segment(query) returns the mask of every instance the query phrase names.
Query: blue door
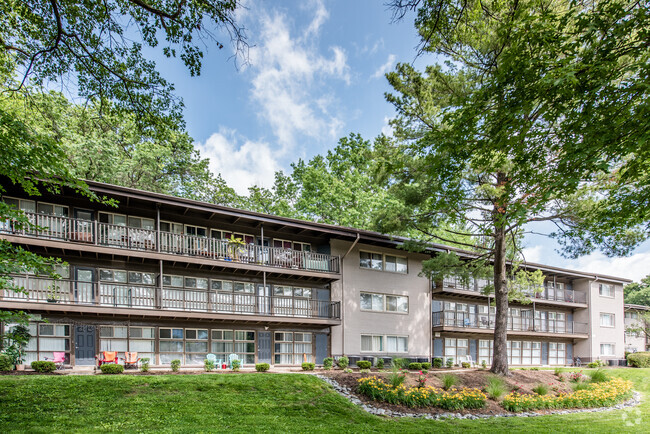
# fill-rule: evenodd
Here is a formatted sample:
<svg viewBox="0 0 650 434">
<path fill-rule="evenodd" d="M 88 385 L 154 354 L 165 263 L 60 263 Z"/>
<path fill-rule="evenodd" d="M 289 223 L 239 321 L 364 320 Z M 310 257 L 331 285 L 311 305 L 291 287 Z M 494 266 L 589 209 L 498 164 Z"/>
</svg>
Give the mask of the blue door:
<svg viewBox="0 0 650 434">
<path fill-rule="evenodd" d="M 75 328 L 75 365 L 95 365 L 95 343 L 96 339 L 95 334 L 95 326 L 89 325 L 77 325 Z"/>
<path fill-rule="evenodd" d="M 262 332 L 258 332 L 258 363 L 272 363 L 272 352 L 271 331 L 264 331 Z"/>
</svg>

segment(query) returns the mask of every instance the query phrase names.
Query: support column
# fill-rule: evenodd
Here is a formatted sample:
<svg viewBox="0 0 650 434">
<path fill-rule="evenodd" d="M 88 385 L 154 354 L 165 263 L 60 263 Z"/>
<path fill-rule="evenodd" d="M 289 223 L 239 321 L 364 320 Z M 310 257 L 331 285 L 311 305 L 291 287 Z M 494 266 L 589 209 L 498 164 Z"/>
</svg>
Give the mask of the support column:
<svg viewBox="0 0 650 434">
<path fill-rule="evenodd" d="M 163 261 L 159 259 L 159 280 L 158 293 L 156 297 L 155 298 L 155 304 L 157 309 L 161 309 L 162 307 L 163 282 Z"/>
</svg>

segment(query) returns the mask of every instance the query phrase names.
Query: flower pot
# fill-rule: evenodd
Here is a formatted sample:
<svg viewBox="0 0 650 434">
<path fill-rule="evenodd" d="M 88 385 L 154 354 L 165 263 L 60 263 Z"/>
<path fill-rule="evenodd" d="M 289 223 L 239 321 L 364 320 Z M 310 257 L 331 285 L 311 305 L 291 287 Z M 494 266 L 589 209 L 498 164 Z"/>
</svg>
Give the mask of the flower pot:
<svg viewBox="0 0 650 434">
<path fill-rule="evenodd" d="M 56 303 L 59 301 L 56 299 L 47 299 L 47 302 L 50 303 Z"/>
<path fill-rule="evenodd" d="M 25 369 L 25 365 L 23 364 L 19 364 L 15 365 L 16 367 L 16 371 L 24 371 Z"/>
</svg>

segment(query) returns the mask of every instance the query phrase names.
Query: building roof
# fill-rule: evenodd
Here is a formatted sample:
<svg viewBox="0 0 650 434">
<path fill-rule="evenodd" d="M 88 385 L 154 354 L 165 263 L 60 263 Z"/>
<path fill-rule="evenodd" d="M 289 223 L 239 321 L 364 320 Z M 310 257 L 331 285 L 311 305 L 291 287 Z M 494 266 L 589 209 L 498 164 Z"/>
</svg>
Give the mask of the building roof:
<svg viewBox="0 0 650 434">
<path fill-rule="evenodd" d="M 119 195 L 131 198 L 171 205 L 180 205 L 192 209 L 241 218 L 246 218 L 262 222 L 321 232 L 336 238 L 353 240 L 357 238 L 365 243 L 395 247 L 412 240 L 406 237 L 384 234 L 372 231 L 360 229 L 279 216 L 251 211 L 158 193 L 100 182 L 85 180 L 92 191 L 110 195 Z M 538 263 L 524 262 L 523 267 L 533 269 L 538 269 L 548 274 L 577 279 L 584 278 L 598 280 L 604 280 L 619 283 L 629 283 L 633 280 L 620 277 L 550 266 Z M 434 243 L 427 243 L 426 253 L 441 252 L 455 252 L 462 256 L 471 257 L 475 256 L 474 252 L 447 245 Z"/>
<path fill-rule="evenodd" d="M 624 309 L 629 310 L 641 310 L 650 311 L 650 306 L 634 304 L 624 304 Z"/>
</svg>

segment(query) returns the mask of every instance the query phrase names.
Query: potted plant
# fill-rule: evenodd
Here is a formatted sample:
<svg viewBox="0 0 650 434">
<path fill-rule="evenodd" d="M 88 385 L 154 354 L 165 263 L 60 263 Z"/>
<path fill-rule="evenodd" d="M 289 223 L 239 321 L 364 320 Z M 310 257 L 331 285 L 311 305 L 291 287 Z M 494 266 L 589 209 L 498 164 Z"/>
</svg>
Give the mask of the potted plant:
<svg viewBox="0 0 650 434">
<path fill-rule="evenodd" d="M 12 328 L 9 332 L 5 334 L 8 344 L 8 346 L 4 353 L 10 357 L 12 364 L 16 366 L 16 370 L 20 371 L 24 370 L 24 349 L 31 337 L 28 327 L 23 324 L 18 324 Z"/>
<path fill-rule="evenodd" d="M 57 303 L 58 301 L 58 291 L 59 287 L 56 285 L 50 285 L 48 288 L 47 294 L 46 298 L 48 303 Z"/>
<path fill-rule="evenodd" d="M 236 238 L 232 234 L 229 240 L 228 238 L 228 252 L 233 261 L 239 261 L 240 255 L 242 253 L 246 250 L 244 250 L 245 242 L 241 239 Z"/>
</svg>

